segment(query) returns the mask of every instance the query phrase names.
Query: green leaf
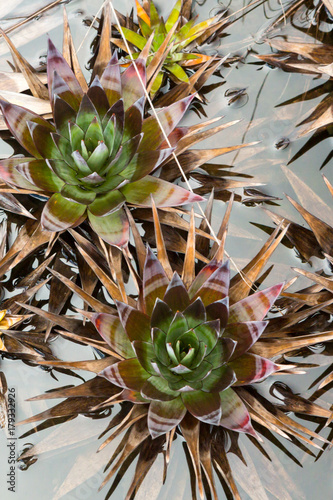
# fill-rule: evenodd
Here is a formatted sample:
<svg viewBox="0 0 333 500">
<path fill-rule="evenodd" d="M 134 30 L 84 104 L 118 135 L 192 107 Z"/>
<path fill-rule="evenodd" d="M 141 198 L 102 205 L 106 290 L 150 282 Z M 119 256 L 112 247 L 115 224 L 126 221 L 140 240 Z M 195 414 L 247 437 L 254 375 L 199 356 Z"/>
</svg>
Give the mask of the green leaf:
<svg viewBox="0 0 333 500">
<path fill-rule="evenodd" d="M 105 368 L 99 375 L 105 378 L 117 386 L 136 391 L 140 391 L 144 383 L 150 376 L 143 368 L 139 362 L 136 358 L 132 358 L 121 361 Z"/>
<path fill-rule="evenodd" d="M 95 171 L 99 173 L 102 171 L 107 159 L 108 159 L 109 155 L 109 151 L 107 147 L 104 142 L 100 142 L 90 156 L 87 161 L 87 163 L 91 171 Z"/>
<path fill-rule="evenodd" d="M 222 414 L 220 397 L 218 393 L 211 394 L 198 391 L 194 391 L 192 392 L 185 392 L 180 395 L 182 399 L 184 404 L 189 412 L 195 417 L 201 421 L 213 425 L 219 425 Z"/>
<path fill-rule="evenodd" d="M 157 298 L 151 317 L 151 326 L 152 328 L 156 327 L 162 330 L 166 334 L 168 331 L 172 321 L 174 317 L 173 313 L 169 306 L 163 301 Z"/>
<path fill-rule="evenodd" d="M 203 303 L 200 297 L 198 297 L 195 301 L 190 304 L 183 312 L 184 315 L 187 321 L 187 322 L 189 329 L 194 328 L 202 323 L 206 322 L 206 311 Z"/>
<path fill-rule="evenodd" d="M 84 205 L 90 205 L 94 200 L 96 196 L 96 193 L 84 189 L 78 186 L 76 186 L 66 185 L 66 184 L 62 187 L 61 192 L 62 196 L 68 199 Z"/>
<path fill-rule="evenodd" d="M 171 73 L 175 78 L 181 82 L 189 83 L 189 78 L 185 71 L 180 65 L 176 63 L 171 63 L 173 64 L 166 64 L 164 65 L 165 69 Z"/>
<path fill-rule="evenodd" d="M 141 50 L 144 48 L 147 42 L 146 38 L 145 38 L 139 34 L 127 28 L 123 27 L 122 28 L 122 32 L 127 41 L 129 42 Z"/>
<path fill-rule="evenodd" d="M 98 195 L 92 202 L 89 206 L 89 212 L 95 216 L 99 217 L 107 215 L 113 212 L 119 208 L 123 204 L 125 199 L 119 191 L 115 190 L 102 195 Z"/>
<path fill-rule="evenodd" d="M 121 323 L 129 338 L 131 342 L 137 340 L 147 342 L 151 341 L 150 328 L 150 320 L 149 316 L 138 310 L 124 303 L 117 301 L 117 307 Z"/>
<path fill-rule="evenodd" d="M 76 171 L 71 168 L 65 161 L 61 160 L 46 160 L 46 161 L 49 166 L 57 176 L 68 184 L 72 185 L 76 185 L 79 183 L 78 179 L 76 175 Z"/>
<path fill-rule="evenodd" d="M 35 185 L 39 188 L 45 191 L 54 192 L 58 192 L 63 187 L 64 183 L 48 166 L 44 160 L 33 160 L 33 161 L 21 163 L 15 169 L 26 178 L 30 182 Z M 1 165 L 0 167 L 0 173 L 1 171 Z"/>
<path fill-rule="evenodd" d="M 232 368 L 228 365 L 224 365 L 211 371 L 211 373 L 203 380 L 203 384 L 202 389 L 204 392 L 213 393 L 217 393 L 223 391 L 232 385 L 237 381 L 235 374 Z"/>
<path fill-rule="evenodd" d="M 130 341 L 127 336 L 123 328 L 118 316 L 114 316 L 109 314 L 103 313 L 99 313 L 93 315 L 91 319 L 97 330 L 102 337 L 115 352 L 126 359 L 135 357 L 135 353 L 132 346 Z"/>
<path fill-rule="evenodd" d="M 168 33 L 174 25 L 174 24 L 178 23 L 180 16 L 180 12 L 182 5 L 182 0 L 177 0 L 177 1 L 170 14 L 165 24 L 166 30 Z"/>
<path fill-rule="evenodd" d="M 166 334 L 161 330 L 158 328 L 153 328 L 152 331 L 152 338 L 154 350 L 156 356 L 161 363 L 167 368 L 170 364 L 170 360 L 166 347 Z"/>
<path fill-rule="evenodd" d="M 43 229 L 53 232 L 62 231 L 71 227 L 77 224 L 85 213 L 86 209 L 86 206 L 81 204 L 70 201 L 65 198 L 59 193 L 55 193 L 47 202 L 43 210 L 41 218 L 41 224 Z"/>
<path fill-rule="evenodd" d="M 201 324 L 194 329 L 194 332 L 197 337 L 199 341 L 203 342 L 207 347 L 207 355 L 214 348 L 217 342 L 219 335 L 220 325 L 219 320 L 212 320 L 214 321 L 203 323 Z"/>
<path fill-rule="evenodd" d="M 71 122 L 68 123 L 69 129 L 69 137 L 72 150 L 73 151 L 78 150 L 80 149 L 81 141 L 84 137 L 84 133 L 82 129 L 75 123 Z"/>
<path fill-rule="evenodd" d="M 170 326 L 169 330 L 167 334 L 166 341 L 168 343 L 174 344 L 178 339 L 180 336 L 187 332 L 187 323 L 182 313 L 178 312 L 177 312 Z"/>
<path fill-rule="evenodd" d="M 89 97 L 84 93 L 77 116 L 76 121 L 77 125 L 85 132 L 87 132 L 88 128 L 95 117 L 98 118 L 98 114 L 96 109 Z"/>
<path fill-rule="evenodd" d="M 152 376 L 146 381 L 141 390 L 141 393 L 144 398 L 151 400 L 165 401 L 169 401 L 174 399 L 180 395 L 177 391 L 172 391 L 169 387 L 167 381 L 160 377 L 156 376 Z"/>
<path fill-rule="evenodd" d="M 88 215 L 89 221 L 93 229 L 103 240 L 112 245 L 120 247 L 127 245 L 129 238 L 129 223 L 126 214 L 122 208 L 112 213 L 101 217 L 94 216 L 88 208 Z"/>
<path fill-rule="evenodd" d="M 170 401 L 152 401 L 150 404 L 148 414 L 148 428 L 152 438 L 154 439 L 170 431 L 179 424 L 186 414 L 186 409 L 180 397 L 178 397 Z"/>
<path fill-rule="evenodd" d="M 104 143 L 104 139 L 103 130 L 100 121 L 95 117 L 94 117 L 87 130 L 85 134 L 84 141 L 88 151 L 89 151 L 93 152 L 98 145 L 102 140 Z"/>
</svg>

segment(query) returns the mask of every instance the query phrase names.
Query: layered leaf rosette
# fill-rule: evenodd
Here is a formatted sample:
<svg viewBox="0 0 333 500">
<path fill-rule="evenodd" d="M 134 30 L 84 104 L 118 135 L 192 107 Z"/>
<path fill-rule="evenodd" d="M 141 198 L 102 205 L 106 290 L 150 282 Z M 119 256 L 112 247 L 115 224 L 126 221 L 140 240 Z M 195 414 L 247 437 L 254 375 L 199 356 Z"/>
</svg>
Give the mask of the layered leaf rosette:
<svg viewBox="0 0 333 500">
<path fill-rule="evenodd" d="M 0 175 L 7 183 L 35 193 L 50 195 L 41 215 L 41 224 L 44 229 L 53 232 L 62 231 L 77 225 L 87 218 L 98 235 L 110 244 L 120 246 L 126 245 L 129 237 L 129 224 L 123 205 L 127 203 L 142 206 L 151 206 L 152 196 L 158 207 L 178 206 L 188 202 L 199 201 L 201 197 L 151 174 L 171 156 L 173 148 L 167 147 L 165 136 L 174 146 L 181 130 L 176 127 L 191 102 L 191 96 L 158 111 L 158 121 L 155 116 L 144 117 L 146 73 L 146 62 L 140 58 L 122 73 L 115 53 L 99 80 L 97 75 L 87 92 L 83 91 L 71 68 L 50 40 L 47 61 L 48 85 L 53 114 L 53 123 L 22 107 L 1 100 L 1 108 L 9 130 L 31 156 L 5 159 L 0 161 Z"/>
<path fill-rule="evenodd" d="M 280 368 L 276 363 L 251 352 L 251 348 L 264 330 L 267 324 L 264 318 L 282 290 L 283 284 L 279 284 L 265 290 L 257 292 L 244 299 L 229 306 L 228 292 L 230 279 L 229 262 L 222 264 L 215 259 L 203 268 L 187 289 L 176 271 L 170 280 L 159 261 L 149 248 L 143 274 L 142 301 L 137 309 L 117 301 L 118 316 L 95 312 L 91 317 L 98 331 L 120 360 L 105 368 L 100 374 L 124 391 L 116 399 L 149 404 L 148 425 L 150 435 L 155 438 L 170 431 L 181 422 L 187 412 L 203 422 L 255 435 L 248 411 L 237 391 L 238 387 L 261 381 Z"/>
</svg>

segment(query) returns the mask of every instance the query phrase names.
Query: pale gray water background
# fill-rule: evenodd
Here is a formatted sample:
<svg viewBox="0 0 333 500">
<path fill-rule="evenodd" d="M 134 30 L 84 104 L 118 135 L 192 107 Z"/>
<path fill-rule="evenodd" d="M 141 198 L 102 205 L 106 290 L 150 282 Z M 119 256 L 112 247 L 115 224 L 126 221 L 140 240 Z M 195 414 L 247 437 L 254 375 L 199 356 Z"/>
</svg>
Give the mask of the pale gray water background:
<svg viewBox="0 0 333 500">
<path fill-rule="evenodd" d="M 202 148 L 228 146 L 244 142 L 261 141 L 248 155 L 247 149 L 215 159 L 213 163 L 234 166 L 234 171 L 254 175 L 253 181 L 266 184 L 260 188 L 266 193 L 282 198 L 278 207 L 267 207 L 303 225 L 303 220 L 284 197 L 284 192 L 298 200 L 297 176 L 324 202 L 319 208 L 307 203 L 307 198 L 300 200 L 314 214 L 333 224 L 333 208 L 332 199 L 321 178 L 323 172 L 333 184 L 332 160 L 320 171 L 320 167 L 332 149 L 332 138 L 327 139 L 285 168 L 288 162 L 309 138 L 296 140 L 295 126 L 320 102 L 321 98 L 281 107 L 275 106 L 323 83 L 311 75 L 292 74 L 256 64 L 250 49 L 262 54 L 270 53 L 270 47 L 261 41 L 264 31 L 281 10 L 280 2 L 274 0 L 262 3 L 223 31 L 227 36 L 205 47 L 208 53 L 240 55 L 244 60 L 220 71 L 227 83 L 207 95 L 208 101 L 205 111 L 209 118 L 225 115 L 224 122 L 242 118 L 241 123 L 200 144 Z M 107 425 L 109 419 L 93 420 L 81 416 L 57 428 L 59 433 L 68 428 L 74 442 L 64 448 L 44 454 L 26 471 L 17 471 L 17 490 L 15 494 L 7 491 L 4 478 L 7 466 L 6 437 L 0 432 L 0 500 L 23 499 L 52 500 L 62 498 L 69 500 L 103 500 L 108 489 L 96 493 L 103 476 L 102 469 L 118 443 L 118 439 L 103 451 L 103 456 L 94 454 L 99 445 L 96 437 Z M 283 444 L 302 464 L 301 468 L 275 446 L 266 440 L 265 446 L 273 462 L 266 460 L 244 436 L 240 440 L 240 446 L 248 462 L 249 470 L 242 465 L 240 483 L 251 481 L 248 474 L 256 466 L 261 482 L 275 482 L 275 495 L 264 491 L 258 482 L 256 486 L 258 500 L 298 500 L 327 499 L 333 496 L 332 452 L 327 451 L 316 461 L 285 440 Z M 15 387 L 17 392 L 17 421 L 44 410 L 59 401 L 26 402 L 25 399 L 63 385 L 80 383 L 77 379 L 59 373 L 57 382 L 44 370 L 27 366 L 20 361 L 0 360 L 0 369 L 5 372 L 9 387 Z M 136 496 L 137 500 L 187 500 L 191 498 L 189 474 L 180 438 L 174 443 L 166 484 L 162 486 L 162 457 L 156 461 Z M 272 225 L 260 206 L 250 207 L 235 203 L 232 213 L 227 249 L 239 266 L 243 265 L 258 251 L 267 236 L 250 222 Z M 58 6 L 11 33 L 11 39 L 32 65 L 37 66 L 46 54 L 47 32 L 60 49 L 62 41 L 62 6 Z M 103 1 L 72 0 L 66 7 L 76 48 L 87 37 L 79 52 L 80 61 L 83 67 L 91 56 L 90 45 L 96 30 L 89 31 L 82 21 L 86 17 L 94 17 Z M 281 245 L 270 260 L 275 266 L 266 283 L 289 279 L 295 274 L 290 267 L 295 266 L 313 271 L 322 269 L 324 262 L 316 259 L 313 267 L 302 263 L 295 251 Z M 21 0 L 6 2 L 0 2 L 0 26 L 5 29 L 48 2 Z M 324 347 L 318 346 L 306 362 L 323 363 L 325 367 L 309 370 L 305 376 L 282 378 L 295 391 L 307 396 L 316 389 L 306 390 L 331 361 L 320 354 Z M 93 359 L 93 353 L 89 349 L 58 339 L 53 344 L 55 354 L 65 360 Z M 81 486 L 69 488 L 65 479 L 74 463 L 81 463 L 83 471 L 91 471 L 91 477 Z M 244 106 L 228 106 L 225 90 L 247 87 L 248 100 Z M 211 0 L 196 5 L 200 20 L 217 13 L 225 4 Z M 135 466 L 135 461 L 111 497 L 117 500 L 124 499 Z M 17 451 L 21 452 L 27 442 L 35 444 L 57 429 L 53 427 L 18 442 Z M 10 57 L 5 43 L 0 38 L 0 70 L 9 70 L 6 61 Z M 224 203 L 217 201 L 214 207 L 213 226 L 217 230 L 224 212 Z M 134 1 L 114 1 L 115 7 L 123 13 L 129 13 Z M 277 150 L 274 145 L 282 137 L 291 138 L 291 144 L 285 150 Z M 0 141 L 0 156 L 10 155 L 12 151 L 6 142 Z M 197 123 L 200 119 L 190 110 L 183 123 Z M 247 3 L 233 0 L 229 7 L 231 12 L 235 12 Z M 311 43 L 312 38 L 305 35 L 294 28 L 295 36 Z M 235 456 L 228 454 L 232 469 L 241 463 Z M 49 291 L 45 289 L 40 291 L 37 297 L 46 301 Z M 264 394 L 274 379 L 260 385 Z M 291 28 L 279 24 L 281 32 L 291 34 Z M 240 494 L 244 500 L 250 498 L 239 484 Z M 305 424 L 315 430 L 318 424 L 306 420 Z M 332 401 L 332 391 L 324 396 L 324 402 Z M 219 499 L 226 498 L 222 488 L 218 485 Z M 81 306 L 80 300 L 72 298 L 72 306 Z M 16 235 L 16 228 L 13 222 L 10 240 Z M 28 430 L 29 426 L 17 430 L 17 436 Z M 156 3 L 163 12 L 163 0 Z M 11 215 L 2 213 L 0 218 L 7 217 L 11 221 Z M 327 436 L 329 430 L 323 429 L 320 435 Z M 168 2 L 166 13 L 174 2 Z M 216 76 L 209 83 L 220 81 Z M 298 24 L 305 23 L 302 15 Z"/>
</svg>

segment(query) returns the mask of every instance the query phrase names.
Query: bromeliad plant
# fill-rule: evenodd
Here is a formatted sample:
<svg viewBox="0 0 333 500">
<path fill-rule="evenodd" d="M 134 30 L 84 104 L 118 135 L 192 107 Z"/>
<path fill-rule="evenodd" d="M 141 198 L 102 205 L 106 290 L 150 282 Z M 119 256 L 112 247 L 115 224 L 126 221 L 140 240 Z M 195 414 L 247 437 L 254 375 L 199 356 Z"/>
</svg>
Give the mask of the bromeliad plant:
<svg viewBox="0 0 333 500">
<path fill-rule="evenodd" d="M 158 92 L 166 76 L 170 78 L 176 83 L 184 82 L 189 83 L 188 69 L 197 68 L 211 60 L 211 56 L 201 54 L 194 51 L 195 46 L 204 43 L 212 34 L 216 33 L 223 23 L 220 14 L 195 25 L 195 18 L 190 18 L 190 7 L 187 6 L 187 11 L 183 13 L 183 0 L 177 0 L 166 21 L 159 16 L 153 0 L 143 2 L 143 6 L 136 0 L 136 6 L 138 22 L 138 26 L 134 25 L 132 29 L 128 28 L 123 18 L 122 35 L 134 49 L 133 58 L 137 58 L 148 42 L 150 49 L 147 65 L 151 62 L 157 55 L 164 60 L 161 68 L 156 75 L 150 91 L 152 97 Z M 126 52 L 128 52 L 127 46 L 121 38 L 112 38 L 112 42 Z M 119 29 L 115 23 L 114 28 Z"/>
<path fill-rule="evenodd" d="M 296 349 L 333 338 L 332 332 L 308 335 L 293 334 L 292 326 L 299 321 L 299 314 L 266 319 L 283 287 L 282 283 L 252 294 L 249 280 L 255 281 L 274 250 L 285 234 L 277 229 L 257 255 L 244 269 L 245 282 L 239 274 L 230 279 L 228 262 L 223 262 L 224 246 L 229 209 L 221 225 L 221 243 L 209 258 L 199 272 L 195 273 L 195 236 L 194 216 L 191 221 L 182 273 L 173 272 L 168 258 L 157 212 L 153 207 L 157 247 L 157 258 L 148 247 L 144 264 L 138 251 L 140 277 L 127 261 L 138 288 L 138 301 L 125 293 L 124 283 L 119 283 L 119 289 L 111 279 L 107 287 L 117 307 L 99 302 L 58 273 L 53 273 L 97 312 L 81 311 L 95 326 L 103 341 L 85 325 L 69 317 L 58 316 L 28 305 L 28 309 L 74 333 L 60 332 L 66 337 L 81 341 L 103 351 L 106 357 L 92 361 L 66 362 L 62 361 L 40 362 L 44 365 L 87 370 L 96 373 L 96 377 L 77 387 L 60 389 L 33 399 L 68 398 L 64 402 L 21 423 L 27 423 L 58 416 L 75 417 L 80 410 L 86 414 L 104 410 L 120 402 L 123 406 L 108 425 L 107 431 L 116 428 L 101 445 L 100 450 L 122 432 L 127 430 L 108 464 L 109 470 L 103 485 L 121 468 L 129 464 L 138 450 L 140 456 L 127 497 L 131 499 L 165 443 L 167 456 L 176 433 L 181 433 L 185 439 L 192 459 L 200 493 L 203 499 L 202 467 L 208 479 L 211 496 L 218 499 L 211 467 L 228 472 L 228 484 L 235 497 L 239 497 L 226 457 L 225 442 L 241 433 L 259 437 L 253 427 L 253 421 L 283 436 L 289 435 L 313 444 L 304 434 L 326 441 L 295 421 L 259 394 L 256 384 L 277 371 L 297 372 L 296 365 L 276 363 L 277 358 Z M 302 406 L 296 396 L 290 395 L 288 401 L 295 403 L 298 411 L 329 417 L 332 413 L 316 405 Z M 100 275 L 96 263 L 93 268 L 107 286 L 104 275 Z M 86 252 L 82 252 L 88 264 L 93 262 Z M 136 239 L 137 249 L 142 247 L 138 233 Z M 22 458 L 33 455 L 33 449 L 25 453 Z"/>
<path fill-rule="evenodd" d="M 84 92 L 70 67 L 50 40 L 47 62 L 48 74 L 48 84 L 53 113 L 54 124 L 20 106 L 1 100 L 0 105 L 9 130 L 31 156 L 0 160 L 0 175 L 8 184 L 20 187 L 33 193 L 51 195 L 42 212 L 41 221 L 43 229 L 54 232 L 61 231 L 76 226 L 88 217 L 93 230 L 103 239 L 112 245 L 123 246 L 127 244 L 129 236 L 129 223 L 123 207 L 126 202 L 140 206 L 150 206 L 152 196 L 157 206 L 162 207 L 178 206 L 189 202 L 200 201 L 201 197 L 151 174 L 170 157 L 174 148 L 165 146 L 165 138 L 154 115 L 144 119 L 146 70 L 144 60 L 139 59 L 121 74 L 116 54 L 111 59 L 100 79 L 96 76 L 88 91 Z M 183 137 L 183 129 L 175 128 L 194 97 L 189 97 L 160 110 L 158 116 L 165 133 L 173 144 L 178 136 Z"/>
</svg>

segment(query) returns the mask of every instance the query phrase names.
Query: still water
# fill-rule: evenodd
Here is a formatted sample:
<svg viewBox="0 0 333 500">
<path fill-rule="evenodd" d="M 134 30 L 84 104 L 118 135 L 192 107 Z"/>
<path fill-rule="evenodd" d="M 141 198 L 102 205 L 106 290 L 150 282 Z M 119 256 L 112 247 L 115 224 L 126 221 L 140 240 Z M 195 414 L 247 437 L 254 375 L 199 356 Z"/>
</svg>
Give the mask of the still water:
<svg viewBox="0 0 333 500">
<path fill-rule="evenodd" d="M 333 225 L 332 199 L 322 180 L 322 173 L 333 183 L 332 161 L 324 163 L 332 149 L 332 138 L 328 137 L 309 148 L 305 154 L 296 157 L 309 140 L 308 136 L 297 140 L 298 131 L 296 127 L 319 103 L 325 95 L 288 104 L 283 104 L 323 84 L 325 80 L 311 75 L 288 73 L 272 68 L 256 59 L 256 54 L 269 54 L 271 50 L 265 40 L 269 26 L 289 4 L 274 0 L 260 1 L 243 11 L 246 2 L 233 0 L 229 2 L 209 0 L 193 2 L 200 21 L 228 8 L 228 15 L 236 13 L 220 38 L 205 46 L 206 53 L 237 56 L 237 60 L 221 70 L 209 83 L 223 83 L 206 95 L 208 102 L 204 109 L 208 118 L 223 116 L 225 122 L 240 119 L 239 123 L 199 145 L 203 148 L 228 146 L 249 142 L 260 141 L 256 146 L 216 158 L 214 162 L 233 172 L 252 176 L 251 181 L 263 184 L 258 188 L 264 193 L 278 198 L 277 205 L 268 208 L 301 224 L 303 220 L 284 197 L 285 193 L 300 201 L 308 210 Z M 0 433 L 0 483 L 1 499 L 76 500 L 104 499 L 106 492 L 96 492 L 103 477 L 103 468 L 118 443 L 118 439 L 97 455 L 98 436 L 107 425 L 108 419 L 94 420 L 80 416 L 74 420 L 18 440 L 15 445 L 18 455 L 30 443 L 35 444 L 49 435 L 50 451 L 41 454 L 33 465 L 17 472 L 15 493 L 8 491 L 6 485 L 8 449 L 5 433 Z M 271 460 L 266 459 L 244 435 L 240 440 L 240 446 L 248 465 L 244 466 L 236 456 L 228 455 L 243 500 L 306 500 L 331 498 L 333 493 L 333 469 L 332 452 L 327 451 L 318 458 L 305 453 L 286 440 L 283 445 L 290 455 L 267 441 L 264 446 Z M 79 379 L 56 373 L 57 381 L 46 371 L 28 366 L 19 361 L 0 360 L 1 370 L 5 372 L 9 387 L 16 390 L 16 422 L 51 407 L 49 401 L 29 402 L 25 400 L 52 388 L 79 383 Z M 243 266 L 258 250 L 267 236 L 254 223 L 273 226 L 260 205 L 235 203 L 232 214 L 227 249 L 238 266 Z M 163 465 L 161 456 L 154 464 L 137 495 L 137 500 L 186 500 L 191 498 L 190 481 L 182 443 L 179 437 L 174 444 L 166 484 L 161 486 Z M 62 42 L 62 6 L 59 5 L 11 32 L 11 40 L 34 67 L 45 62 L 47 33 L 59 48 Z M 66 4 L 75 46 L 80 47 L 78 54 L 83 69 L 91 56 L 91 43 L 95 35 L 95 29 L 89 30 L 84 20 L 98 16 L 103 2 L 99 0 L 72 0 Z M 331 25 L 323 23 L 317 27 L 312 6 L 309 1 L 291 21 L 280 23 L 273 34 L 313 43 L 313 34 L 319 29 L 321 38 L 328 43 Z M 294 276 L 293 266 L 314 270 L 321 270 L 325 262 L 316 259 L 311 267 L 301 261 L 294 250 L 281 245 L 271 259 L 274 268 L 267 281 L 267 286 L 278 280 L 287 280 Z M 48 4 L 44 1 L 15 0 L 0 3 L 0 27 L 7 29 Z M 308 397 L 315 389 L 307 390 L 332 361 L 318 347 L 306 361 L 321 364 L 322 368 L 312 368 L 305 376 L 284 378 L 294 391 Z M 65 360 L 94 359 L 90 349 L 75 345 L 59 338 L 53 344 L 54 354 Z M 125 498 L 135 465 L 135 460 L 111 497 L 119 500 Z M 0 38 L 0 70 L 8 72 L 10 56 L 6 44 Z M 213 227 L 217 229 L 224 212 L 224 203 L 216 201 L 213 215 Z M 227 94 L 236 89 L 245 89 L 244 98 L 229 105 Z M 119 0 L 114 2 L 114 7 L 126 15 L 135 2 Z M 197 123 L 200 119 L 192 109 L 183 120 L 184 125 Z M 0 140 L 0 157 L 12 154 L 10 145 Z M 8 218 L 12 238 L 17 232 L 11 214 L 1 213 L 1 218 Z M 11 276 L 6 276 L 4 287 L 6 298 L 12 293 Z M 170 6 L 160 0 L 155 2 L 166 15 Z M 283 137 L 288 139 L 286 148 L 277 149 L 276 145 Z M 16 437 L 30 430 L 31 426 L 17 428 Z M 47 300 L 48 290 L 42 289 L 36 298 Z M 315 431 L 319 422 L 307 419 L 306 424 Z M 332 401 L 332 390 L 323 396 L 324 402 Z M 82 307 L 80 301 L 74 297 L 71 306 Z M 227 497 L 220 486 L 218 492 L 220 500 Z M 330 429 L 322 429 L 321 435 L 327 437 Z M 313 17 L 313 27 L 308 33 L 309 22 Z M 82 475 L 88 479 L 81 485 Z M 87 79 L 90 72 L 85 68 Z"/>
</svg>

